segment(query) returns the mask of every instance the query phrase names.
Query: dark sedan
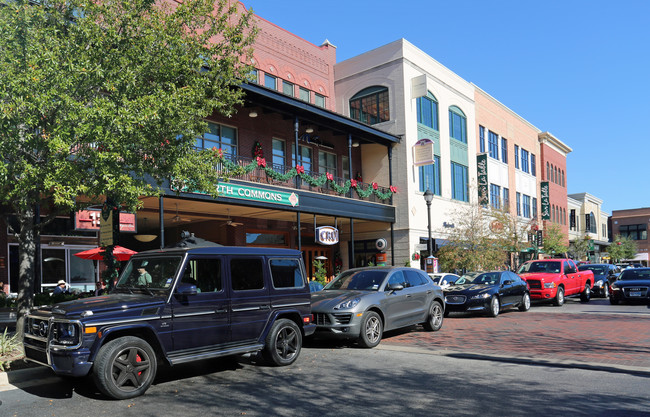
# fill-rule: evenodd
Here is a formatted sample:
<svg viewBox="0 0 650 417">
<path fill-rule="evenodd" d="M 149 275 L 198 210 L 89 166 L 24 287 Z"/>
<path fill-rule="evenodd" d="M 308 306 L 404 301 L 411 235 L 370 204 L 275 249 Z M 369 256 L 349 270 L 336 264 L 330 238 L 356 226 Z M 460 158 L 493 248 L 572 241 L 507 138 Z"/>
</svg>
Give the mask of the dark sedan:
<svg viewBox="0 0 650 417">
<path fill-rule="evenodd" d="M 497 317 L 501 310 L 512 307 L 518 307 L 521 312 L 529 310 L 531 303 L 527 283 L 516 274 L 509 271 L 492 271 L 494 272 L 472 273 L 463 275 L 456 283 L 445 290 L 446 315 L 450 312 L 484 312 L 493 317 Z"/>
<path fill-rule="evenodd" d="M 615 305 L 621 302 L 641 302 L 650 303 L 650 268 L 645 267 L 643 268 L 632 268 L 622 271 L 617 281 L 611 285 L 611 291 L 609 297 L 610 303 Z"/>
<path fill-rule="evenodd" d="M 583 264 L 578 267 L 579 271 L 590 270 L 594 273 L 594 281 L 592 291 L 595 295 L 607 298 L 609 295 L 609 290 L 610 286 L 616 279 L 617 274 L 618 274 L 616 266 L 611 264 Z"/>
</svg>

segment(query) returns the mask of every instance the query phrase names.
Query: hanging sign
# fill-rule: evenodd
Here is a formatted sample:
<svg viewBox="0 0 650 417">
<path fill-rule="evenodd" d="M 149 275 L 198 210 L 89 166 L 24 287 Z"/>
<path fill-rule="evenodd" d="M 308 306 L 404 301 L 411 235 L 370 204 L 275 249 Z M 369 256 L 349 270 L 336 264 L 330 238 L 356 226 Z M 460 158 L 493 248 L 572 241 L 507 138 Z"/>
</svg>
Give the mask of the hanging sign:
<svg viewBox="0 0 650 417">
<path fill-rule="evenodd" d="M 550 202 L 549 185 L 549 181 L 544 181 L 540 183 L 541 205 L 541 216 L 542 220 L 551 220 L 550 209 Z"/>
<path fill-rule="evenodd" d="M 413 154 L 414 165 L 417 166 L 429 165 L 434 163 L 434 144 L 433 140 L 429 139 L 420 139 L 412 146 Z"/>
<path fill-rule="evenodd" d="M 486 207 L 489 203 L 488 186 L 488 177 L 487 158 L 487 154 L 484 153 L 477 155 L 477 170 L 478 192 L 479 204 Z"/>
<path fill-rule="evenodd" d="M 339 231 L 335 227 L 329 226 L 323 226 L 316 228 L 315 238 L 316 242 L 325 245 L 334 245 L 339 243 Z"/>
</svg>

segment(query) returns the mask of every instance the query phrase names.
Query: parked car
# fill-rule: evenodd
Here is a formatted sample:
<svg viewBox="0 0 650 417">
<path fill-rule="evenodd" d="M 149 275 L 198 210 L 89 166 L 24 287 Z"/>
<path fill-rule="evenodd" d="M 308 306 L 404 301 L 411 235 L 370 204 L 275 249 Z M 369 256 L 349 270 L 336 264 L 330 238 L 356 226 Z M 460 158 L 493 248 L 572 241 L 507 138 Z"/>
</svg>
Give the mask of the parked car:
<svg viewBox="0 0 650 417">
<path fill-rule="evenodd" d="M 609 296 L 610 285 L 615 281 L 618 273 L 616 265 L 608 264 L 585 264 L 577 266 L 579 271 L 589 270 L 593 272 L 594 276 L 594 283 L 591 291 L 597 296 L 608 298 Z"/>
<path fill-rule="evenodd" d="M 484 312 L 493 317 L 497 316 L 503 309 L 518 307 L 520 311 L 528 311 L 531 304 L 530 294 L 526 282 L 515 273 L 508 271 L 493 271 L 463 275 L 453 286 L 448 287 L 445 291 L 446 315 L 450 312 Z"/>
<path fill-rule="evenodd" d="M 429 273 L 428 275 L 436 285 L 440 286 L 443 290 L 456 282 L 460 277 L 458 275 L 450 273 Z"/>
<path fill-rule="evenodd" d="M 640 268 L 628 268 L 621 272 L 617 281 L 611 285 L 611 291 L 609 297 L 610 303 L 614 305 L 620 302 L 630 302 L 630 301 L 650 303 L 650 268 L 646 267 Z"/>
<path fill-rule="evenodd" d="M 591 297 L 591 292 L 594 280 L 594 273 L 589 270 L 579 271 L 573 260 L 560 258 L 554 258 L 552 259 L 534 260 L 528 261 L 521 265 L 517 272 L 519 276 L 527 282 L 530 290 L 530 295 L 533 300 L 544 300 L 551 301 L 557 306 L 562 306 L 565 300 L 565 296 L 570 296 L 579 295 L 582 302 L 588 302 Z"/>
<path fill-rule="evenodd" d="M 87 298 L 34 308 L 25 318 L 24 351 L 27 359 L 50 367 L 58 375 L 81 377 L 91 374 L 99 391 L 114 399 L 127 399 L 143 394 L 154 381 L 159 364 L 175 365 L 203 359 L 239 354 L 259 352 L 268 363 L 278 366 L 290 365 L 299 357 L 303 337 L 314 333 L 315 327 L 311 322 L 310 295 L 301 252 L 296 250 L 246 247 L 204 247 L 191 249 L 180 248 L 146 251 L 134 255 L 126 266 L 110 295 Z M 148 279 L 139 280 L 145 273 Z"/>
<path fill-rule="evenodd" d="M 436 286 L 422 270 L 408 267 L 364 267 L 344 271 L 325 286 L 323 290 L 312 294 L 312 309 L 317 327 L 315 332 L 329 336 L 357 340 L 362 347 L 371 348 L 377 346 L 380 342 L 384 331 L 418 324 L 422 324 L 426 330 L 437 331 L 442 327 L 444 314 L 444 296 L 440 287 Z"/>
</svg>

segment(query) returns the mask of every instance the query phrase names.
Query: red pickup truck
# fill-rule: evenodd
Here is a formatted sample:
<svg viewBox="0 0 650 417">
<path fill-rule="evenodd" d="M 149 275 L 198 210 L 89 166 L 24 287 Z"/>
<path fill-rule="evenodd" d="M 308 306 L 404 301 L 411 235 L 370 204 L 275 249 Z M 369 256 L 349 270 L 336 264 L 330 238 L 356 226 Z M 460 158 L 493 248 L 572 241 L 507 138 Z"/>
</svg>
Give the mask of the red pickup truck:
<svg viewBox="0 0 650 417">
<path fill-rule="evenodd" d="M 581 302 L 587 302 L 590 300 L 594 278 L 593 272 L 589 270 L 579 271 L 574 261 L 570 259 L 546 259 L 544 260 L 534 260 L 526 262 L 519 268 L 518 273 L 523 279 L 527 281 L 530 291 L 530 297 L 534 300 L 552 300 L 556 306 L 560 306 L 564 304 L 565 296 L 580 295 Z"/>
</svg>

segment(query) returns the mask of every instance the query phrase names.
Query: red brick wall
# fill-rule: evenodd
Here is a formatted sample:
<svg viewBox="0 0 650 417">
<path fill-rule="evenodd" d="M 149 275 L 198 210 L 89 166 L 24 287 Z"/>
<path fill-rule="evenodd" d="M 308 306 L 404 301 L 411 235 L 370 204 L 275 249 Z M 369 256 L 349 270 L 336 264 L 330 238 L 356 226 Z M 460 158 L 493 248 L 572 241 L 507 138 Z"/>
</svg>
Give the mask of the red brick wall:
<svg viewBox="0 0 650 417">
<path fill-rule="evenodd" d="M 556 221 L 556 223 L 560 226 L 563 233 L 568 236 L 569 220 L 569 210 L 567 206 L 567 186 L 568 182 L 566 166 L 566 156 L 544 143 L 540 143 L 541 162 L 538 168 L 542 181 L 549 181 L 549 197 L 551 207 L 555 206 L 560 207 L 565 215 L 563 225 Z M 559 171 L 564 173 L 564 185 L 557 184 L 548 177 L 547 168 L 547 164 L 557 167 Z"/>
</svg>

